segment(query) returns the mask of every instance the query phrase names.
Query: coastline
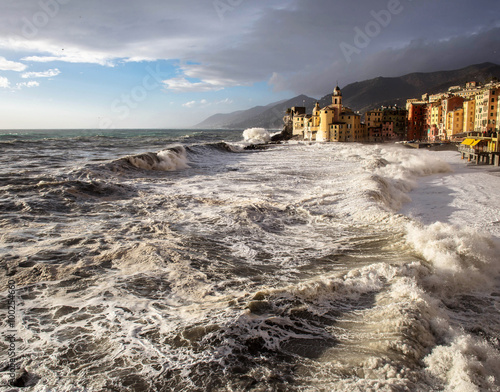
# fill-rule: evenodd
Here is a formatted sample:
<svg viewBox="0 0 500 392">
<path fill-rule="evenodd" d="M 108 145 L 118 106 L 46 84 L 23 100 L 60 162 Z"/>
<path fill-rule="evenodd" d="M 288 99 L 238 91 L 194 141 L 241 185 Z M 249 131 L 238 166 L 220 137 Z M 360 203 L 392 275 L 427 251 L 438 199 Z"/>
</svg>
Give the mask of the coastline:
<svg viewBox="0 0 500 392">
<path fill-rule="evenodd" d="M 410 191 L 408 195 L 411 201 L 403 205 L 399 213 L 417 220 L 426 225 L 438 222 L 459 226 L 467 226 L 500 239 L 500 209 L 494 201 L 494 195 L 500 194 L 500 169 L 493 166 L 469 164 L 460 159 L 460 154 L 449 151 L 430 151 L 448 164 L 452 167 L 450 172 L 431 175 L 419 178 L 415 188 Z"/>
</svg>

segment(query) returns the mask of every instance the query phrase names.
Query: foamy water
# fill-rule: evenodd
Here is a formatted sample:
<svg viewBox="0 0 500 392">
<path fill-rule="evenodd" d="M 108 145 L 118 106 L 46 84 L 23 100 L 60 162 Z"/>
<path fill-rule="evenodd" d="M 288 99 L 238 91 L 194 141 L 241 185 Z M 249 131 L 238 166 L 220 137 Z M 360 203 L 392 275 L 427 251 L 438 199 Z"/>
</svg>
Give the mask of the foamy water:
<svg viewBox="0 0 500 392">
<path fill-rule="evenodd" d="M 215 133 L 143 134 L 139 136 L 45 138 L 36 142 L 14 137 L 3 145 L 1 220 L 2 291 L 12 279 L 17 285 L 16 357 L 27 391 L 388 391 L 500 391 L 499 249 L 500 212 L 493 201 L 500 191 L 500 176 L 491 169 L 467 167 L 456 152 L 426 152 L 391 146 L 295 143 L 272 146 L 266 150 L 245 151 L 241 133 L 221 132 L 219 141 Z M 256 129 L 246 132 L 246 141 L 266 136 Z M 1 378 L 6 391 L 10 376 L 4 368 Z M 7 309 L 6 294 L 2 296 L 3 309 Z M 2 349 L 2 362 L 9 360 Z"/>
</svg>

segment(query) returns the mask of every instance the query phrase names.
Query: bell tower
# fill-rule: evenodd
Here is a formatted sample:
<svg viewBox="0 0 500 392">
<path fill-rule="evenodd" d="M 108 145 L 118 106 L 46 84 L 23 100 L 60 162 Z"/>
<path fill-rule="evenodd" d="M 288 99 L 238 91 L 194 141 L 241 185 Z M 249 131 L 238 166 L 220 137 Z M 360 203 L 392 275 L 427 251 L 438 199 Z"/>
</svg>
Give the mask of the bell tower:
<svg viewBox="0 0 500 392">
<path fill-rule="evenodd" d="M 332 97 L 332 104 L 335 105 L 340 105 L 341 108 L 342 106 L 342 93 L 338 85 L 337 85 L 334 90 Z"/>
<path fill-rule="evenodd" d="M 333 121 L 338 122 L 340 118 L 340 116 L 342 112 L 342 93 L 340 89 L 337 84 L 333 92 L 332 99 L 332 103 L 331 108 L 332 108 L 334 112 L 334 116 Z"/>
</svg>

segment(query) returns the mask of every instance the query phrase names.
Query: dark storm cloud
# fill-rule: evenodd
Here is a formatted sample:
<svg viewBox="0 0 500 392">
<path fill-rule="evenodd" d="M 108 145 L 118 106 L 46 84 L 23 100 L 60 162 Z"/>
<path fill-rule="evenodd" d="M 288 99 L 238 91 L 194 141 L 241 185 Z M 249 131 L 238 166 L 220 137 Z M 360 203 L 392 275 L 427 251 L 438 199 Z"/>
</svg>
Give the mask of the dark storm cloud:
<svg viewBox="0 0 500 392">
<path fill-rule="evenodd" d="M 324 79 L 333 81 L 340 80 L 342 86 L 352 82 L 380 76 L 400 76 L 408 73 L 458 69 L 473 64 L 488 62 L 500 63 L 500 27 L 468 35 L 457 36 L 440 40 L 415 39 L 402 48 L 386 48 L 365 55 L 361 54 L 348 64 L 342 56 L 330 65 L 322 69 L 315 70 L 308 78 L 294 73 L 288 77 L 280 78 L 275 75 L 275 89 L 290 89 L 313 95 L 324 94 Z"/>
</svg>

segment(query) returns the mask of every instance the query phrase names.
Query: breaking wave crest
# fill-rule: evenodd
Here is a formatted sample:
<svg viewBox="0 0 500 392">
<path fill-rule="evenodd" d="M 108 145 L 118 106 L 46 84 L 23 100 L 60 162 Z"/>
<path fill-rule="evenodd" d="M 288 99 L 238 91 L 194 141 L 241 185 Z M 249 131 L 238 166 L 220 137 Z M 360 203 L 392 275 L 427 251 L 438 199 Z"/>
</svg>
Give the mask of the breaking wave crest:
<svg viewBox="0 0 500 392">
<path fill-rule="evenodd" d="M 499 244 L 493 239 L 477 232 L 473 229 L 465 227 L 458 227 L 439 222 L 426 226 L 415 223 L 407 224 L 407 241 L 424 259 L 430 263 L 433 273 L 423 281 L 427 289 L 447 295 L 451 295 L 476 289 L 487 290 L 491 289 L 500 271 L 500 265 L 498 265 L 498 256 L 500 252 Z"/>
<path fill-rule="evenodd" d="M 366 194 L 371 198 L 380 202 L 394 212 L 398 211 L 404 203 L 411 201 L 408 193 L 417 186 L 416 182 L 419 177 L 452 171 L 448 163 L 427 154 L 415 156 L 394 149 L 394 151 L 381 151 L 381 156 L 376 156 L 369 160 L 365 167 L 368 171 L 372 173 L 369 180 L 371 184 Z M 383 152 L 384 159 L 381 157 Z"/>
<path fill-rule="evenodd" d="M 155 153 L 151 152 L 127 157 L 117 160 L 130 165 L 135 168 L 144 170 L 165 171 L 172 171 L 185 169 L 189 167 L 186 153 L 186 149 L 182 146 L 177 146 Z"/>
<path fill-rule="evenodd" d="M 169 172 L 180 171 L 190 168 L 193 163 L 200 162 L 210 162 L 210 159 L 222 153 L 238 153 L 243 151 L 243 147 L 222 142 L 217 143 L 195 144 L 196 145 L 170 147 L 158 152 L 149 152 L 123 157 L 102 165 L 98 165 L 97 169 L 103 168 L 116 173 L 124 174 L 128 172 L 142 171 L 157 172 Z M 95 169 L 96 165 L 91 165 Z"/>
</svg>

